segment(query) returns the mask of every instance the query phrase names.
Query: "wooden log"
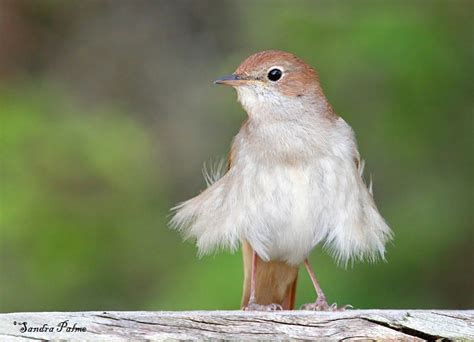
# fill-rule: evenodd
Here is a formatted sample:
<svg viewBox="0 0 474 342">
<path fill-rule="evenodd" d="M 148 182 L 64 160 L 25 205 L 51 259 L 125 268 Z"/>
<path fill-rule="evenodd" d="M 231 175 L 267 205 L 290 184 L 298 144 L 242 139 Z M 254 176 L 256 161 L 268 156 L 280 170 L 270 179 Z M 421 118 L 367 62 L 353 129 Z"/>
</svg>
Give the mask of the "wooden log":
<svg viewBox="0 0 474 342">
<path fill-rule="evenodd" d="M 447 310 L 349 310 L 344 312 L 282 311 L 276 312 L 211 311 L 163 312 L 57 312 L 11 313 L 0 314 L 0 340 L 43 340 L 47 339 L 62 340 L 143 340 L 186 339 L 227 340 L 281 340 L 302 339 L 306 340 L 323 339 L 339 340 L 344 339 L 382 339 L 431 340 L 443 338 L 452 339 L 474 339 L 474 310 L 459 311 Z"/>
</svg>

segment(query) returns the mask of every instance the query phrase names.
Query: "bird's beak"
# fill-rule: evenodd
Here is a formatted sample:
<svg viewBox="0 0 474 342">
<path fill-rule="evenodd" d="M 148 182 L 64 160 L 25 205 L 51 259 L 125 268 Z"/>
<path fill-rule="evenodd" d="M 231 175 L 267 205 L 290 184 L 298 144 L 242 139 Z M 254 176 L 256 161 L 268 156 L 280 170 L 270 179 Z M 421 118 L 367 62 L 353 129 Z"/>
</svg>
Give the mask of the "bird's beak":
<svg viewBox="0 0 474 342">
<path fill-rule="evenodd" d="M 235 74 L 231 74 L 231 75 L 222 76 L 214 81 L 214 84 L 219 84 L 233 86 L 237 86 L 243 84 L 245 81 L 246 80 L 239 77 L 239 76 Z"/>
</svg>

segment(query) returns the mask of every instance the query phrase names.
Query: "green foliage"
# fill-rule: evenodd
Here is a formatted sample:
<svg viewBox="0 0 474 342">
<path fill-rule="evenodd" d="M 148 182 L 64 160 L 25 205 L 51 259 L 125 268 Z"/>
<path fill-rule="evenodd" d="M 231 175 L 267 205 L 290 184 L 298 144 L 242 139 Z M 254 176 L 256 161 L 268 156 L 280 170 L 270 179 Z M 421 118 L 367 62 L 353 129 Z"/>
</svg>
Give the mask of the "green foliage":
<svg viewBox="0 0 474 342">
<path fill-rule="evenodd" d="M 0 97 L 2 132 L 1 158 L 2 162 L 1 251 L 2 307 L 10 310 L 83 309 L 94 307 L 120 307 L 115 303 L 117 296 L 124 299 L 121 305 L 130 303 L 126 296 L 138 289 L 134 302 L 157 284 L 157 277 L 149 270 L 160 265 L 156 248 L 168 249 L 165 245 L 161 246 L 159 232 L 156 228 L 165 225 L 167 207 L 164 180 L 150 133 L 137 122 L 114 110 L 95 110 L 85 113 L 67 101 L 60 91 L 48 91 L 34 85 L 31 89 L 21 88 L 15 91 L 5 90 Z"/>
</svg>

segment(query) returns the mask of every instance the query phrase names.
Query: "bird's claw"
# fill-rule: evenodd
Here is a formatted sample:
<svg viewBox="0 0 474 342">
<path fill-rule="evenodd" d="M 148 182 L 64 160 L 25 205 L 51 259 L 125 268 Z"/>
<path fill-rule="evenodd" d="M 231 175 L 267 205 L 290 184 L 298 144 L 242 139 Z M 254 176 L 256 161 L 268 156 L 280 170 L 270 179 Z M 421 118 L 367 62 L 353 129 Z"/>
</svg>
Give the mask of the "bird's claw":
<svg viewBox="0 0 474 342">
<path fill-rule="evenodd" d="M 353 306 L 348 304 L 338 308 L 337 303 L 334 303 L 330 306 L 325 298 L 318 298 L 316 302 L 312 303 L 305 304 L 300 307 L 301 310 L 320 311 L 346 311 L 344 310 L 353 308 Z"/>
<path fill-rule="evenodd" d="M 243 307 L 243 310 L 246 311 L 279 311 L 283 310 L 282 305 L 273 303 L 268 305 L 263 305 L 255 303 L 248 303 L 247 305 Z"/>
</svg>

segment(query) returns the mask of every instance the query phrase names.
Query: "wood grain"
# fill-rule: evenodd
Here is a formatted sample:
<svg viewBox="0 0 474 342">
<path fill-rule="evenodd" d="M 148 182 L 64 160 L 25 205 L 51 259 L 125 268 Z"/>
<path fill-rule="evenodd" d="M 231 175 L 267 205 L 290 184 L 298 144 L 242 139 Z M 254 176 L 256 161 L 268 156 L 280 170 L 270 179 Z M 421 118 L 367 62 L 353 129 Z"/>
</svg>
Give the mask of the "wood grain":
<svg viewBox="0 0 474 342">
<path fill-rule="evenodd" d="M 149 312 L 58 312 L 12 313 L 0 314 L 0 340 L 43 340 L 47 339 L 88 340 L 146 340 L 185 339 L 228 340 L 242 339 L 249 340 L 284 340 L 303 339 L 307 340 L 324 339 L 338 340 L 345 339 L 379 339 L 430 340 L 442 338 L 453 339 L 474 339 L 474 310 L 459 311 L 437 310 L 352 310 L 344 312 L 321 312 L 299 311 L 261 312 L 227 311 Z M 72 332 L 58 331 L 58 325 L 66 320 L 69 327 L 75 325 L 87 330 Z M 26 326 L 31 329 L 42 327 L 45 324 L 54 331 L 32 331 L 20 332 L 26 321 Z"/>
</svg>

